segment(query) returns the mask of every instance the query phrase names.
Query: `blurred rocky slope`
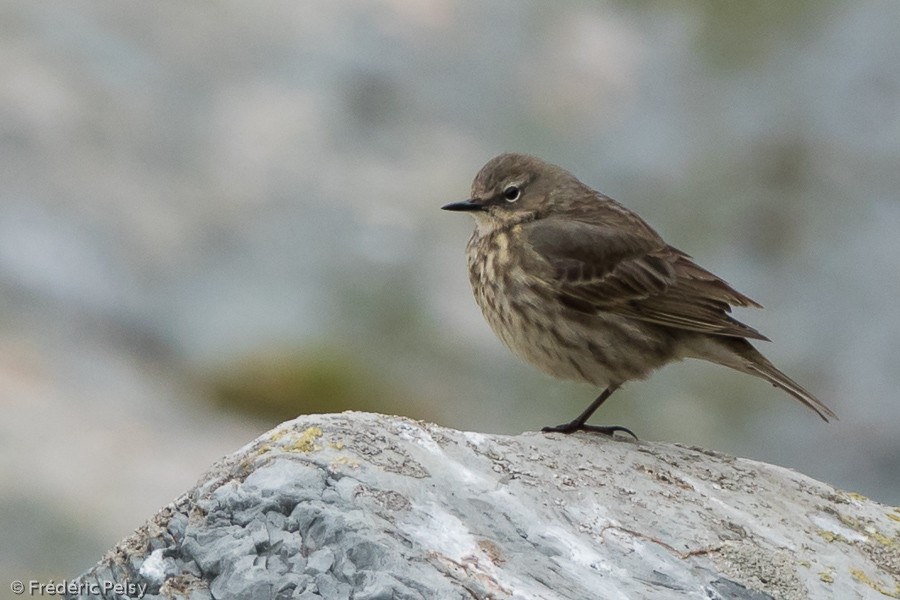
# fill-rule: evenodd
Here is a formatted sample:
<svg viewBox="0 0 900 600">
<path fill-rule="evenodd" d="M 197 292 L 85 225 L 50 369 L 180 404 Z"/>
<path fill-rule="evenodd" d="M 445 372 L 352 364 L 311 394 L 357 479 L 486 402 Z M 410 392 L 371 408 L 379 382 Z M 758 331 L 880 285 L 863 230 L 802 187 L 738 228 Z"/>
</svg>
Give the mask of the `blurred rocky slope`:
<svg viewBox="0 0 900 600">
<path fill-rule="evenodd" d="M 786 466 L 886 502 L 900 501 L 900 401 L 900 323 L 896 309 L 900 219 L 900 74 L 900 5 L 887 1 L 762 3 L 605 2 L 560 4 L 370 1 L 259 5 L 233 2 L 198 5 L 13 0 L 0 4 L 0 471 L 0 536 L 0 578 L 59 577 L 83 570 L 101 551 L 190 484 L 202 467 L 289 415 L 355 408 L 416 417 L 463 429 L 512 434 L 559 422 L 580 410 L 596 390 L 553 382 L 514 362 L 485 326 L 468 289 L 462 250 L 472 225 L 440 212 L 441 203 L 464 198 L 477 167 L 498 151 L 527 151 L 564 165 L 591 184 L 639 211 L 670 240 L 768 308 L 740 316 L 775 340 L 766 353 L 840 413 L 840 423 L 826 427 L 768 386 L 704 365 L 675 366 L 625 390 L 604 409 L 603 420 L 631 425 L 644 439 L 678 440 Z"/>
</svg>

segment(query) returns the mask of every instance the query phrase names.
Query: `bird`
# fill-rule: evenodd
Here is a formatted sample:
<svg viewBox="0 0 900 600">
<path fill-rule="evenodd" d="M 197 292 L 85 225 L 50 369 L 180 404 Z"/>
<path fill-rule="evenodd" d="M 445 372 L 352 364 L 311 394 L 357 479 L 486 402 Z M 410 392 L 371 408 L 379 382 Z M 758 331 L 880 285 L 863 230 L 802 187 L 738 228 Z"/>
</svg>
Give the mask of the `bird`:
<svg viewBox="0 0 900 600">
<path fill-rule="evenodd" d="M 585 382 L 603 390 L 585 410 L 570 422 L 541 429 L 545 432 L 589 431 L 610 435 L 620 431 L 637 438 L 626 426 L 587 425 L 588 418 L 624 383 L 644 379 L 661 366 L 687 358 L 701 359 L 761 378 L 800 401 L 827 422 L 837 415 L 807 390 L 773 365 L 748 340 L 769 341 L 764 335 L 730 315 L 732 307 L 763 307 L 696 263 L 690 255 L 670 245 L 637 214 L 611 198 L 587 186 L 567 170 L 526 154 L 504 153 L 488 161 L 475 176 L 469 199 L 443 205 L 442 210 L 470 213 L 475 219 L 475 229 L 466 246 L 467 271 L 475 299 L 491 329 L 512 353 L 525 362 L 556 378 Z"/>
</svg>

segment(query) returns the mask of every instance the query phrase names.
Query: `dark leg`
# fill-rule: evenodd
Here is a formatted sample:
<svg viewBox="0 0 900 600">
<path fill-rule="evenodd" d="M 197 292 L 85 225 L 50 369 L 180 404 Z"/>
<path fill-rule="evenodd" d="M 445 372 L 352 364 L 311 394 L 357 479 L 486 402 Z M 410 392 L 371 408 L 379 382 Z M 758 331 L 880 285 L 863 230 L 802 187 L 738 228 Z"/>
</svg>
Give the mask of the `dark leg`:
<svg viewBox="0 0 900 600">
<path fill-rule="evenodd" d="M 603 403 L 619 386 L 617 385 L 610 385 L 577 417 L 569 423 L 551 427 L 544 427 L 541 431 L 546 433 L 551 432 L 555 432 L 568 434 L 578 431 L 596 432 L 611 436 L 618 431 L 624 432 L 632 436 L 637 440 L 637 436 L 628 428 L 621 426 L 600 426 L 586 425 L 586 422 Z"/>
</svg>

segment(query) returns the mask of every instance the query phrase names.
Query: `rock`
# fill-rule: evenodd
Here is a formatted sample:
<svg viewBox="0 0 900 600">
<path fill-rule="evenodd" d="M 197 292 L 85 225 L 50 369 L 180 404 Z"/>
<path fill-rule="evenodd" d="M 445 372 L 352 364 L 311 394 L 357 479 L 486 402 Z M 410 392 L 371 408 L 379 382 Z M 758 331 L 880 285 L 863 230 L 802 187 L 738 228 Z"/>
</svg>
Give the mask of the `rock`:
<svg viewBox="0 0 900 600">
<path fill-rule="evenodd" d="M 586 434 L 570 435 L 529 433 L 507 436 L 461 432 L 403 418 L 363 413 L 305 416 L 283 424 L 214 466 L 197 485 L 123 541 L 78 581 L 97 586 L 147 586 L 146 598 L 502 599 L 693 598 L 698 600 L 841 599 L 900 597 L 900 510 L 834 488 L 784 468 L 675 444 L 631 441 Z M 103 597 L 99 592 L 70 597 Z"/>
</svg>

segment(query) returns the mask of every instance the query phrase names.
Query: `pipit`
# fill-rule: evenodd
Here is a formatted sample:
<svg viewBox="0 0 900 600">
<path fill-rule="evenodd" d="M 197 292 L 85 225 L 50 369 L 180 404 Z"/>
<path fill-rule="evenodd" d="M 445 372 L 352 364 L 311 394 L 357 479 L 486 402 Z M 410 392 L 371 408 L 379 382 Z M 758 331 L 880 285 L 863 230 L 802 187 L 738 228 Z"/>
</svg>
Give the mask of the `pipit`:
<svg viewBox="0 0 900 600">
<path fill-rule="evenodd" d="M 604 390 L 574 421 L 542 430 L 548 432 L 594 431 L 610 435 L 617 431 L 632 432 L 623 426 L 595 426 L 585 424 L 598 407 L 623 383 L 646 378 L 655 369 L 678 359 L 699 358 L 756 376 L 779 387 L 816 412 L 824 421 L 837 416 L 813 395 L 774 366 L 747 339 L 768 340 L 761 333 L 730 316 L 731 307 L 762 307 L 721 279 L 693 262 L 689 255 L 666 243 L 643 219 L 614 200 L 588 187 L 566 170 L 525 154 L 503 154 L 489 161 L 475 178 L 470 199 L 445 205 L 443 210 L 471 212 L 477 226 L 466 247 L 469 277 L 475 298 L 492 330 L 518 358 L 557 378 L 587 382 Z"/>
</svg>

